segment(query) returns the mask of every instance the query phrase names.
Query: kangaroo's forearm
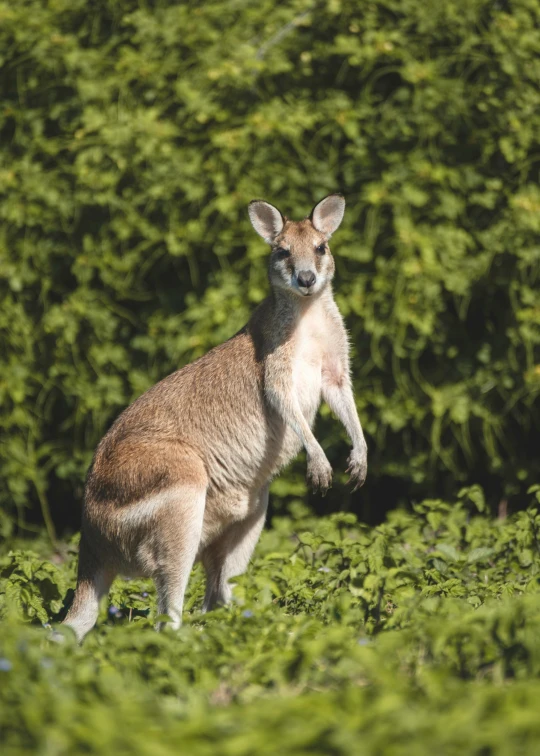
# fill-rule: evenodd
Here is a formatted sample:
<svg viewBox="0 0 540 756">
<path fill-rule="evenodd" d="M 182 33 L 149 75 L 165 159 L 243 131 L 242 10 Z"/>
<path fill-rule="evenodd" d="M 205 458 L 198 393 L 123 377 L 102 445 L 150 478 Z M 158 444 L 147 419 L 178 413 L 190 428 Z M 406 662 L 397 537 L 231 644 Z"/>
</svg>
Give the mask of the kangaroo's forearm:
<svg viewBox="0 0 540 756">
<path fill-rule="evenodd" d="M 294 388 L 293 371 L 292 361 L 295 357 L 287 343 L 281 349 L 277 349 L 267 359 L 264 378 L 264 391 L 267 402 L 283 421 L 299 438 L 309 457 L 322 451 L 303 413 Z"/>
<path fill-rule="evenodd" d="M 298 436 L 308 455 L 313 452 L 313 449 L 320 447 L 301 410 L 295 397 L 288 394 L 284 387 L 280 387 L 279 384 L 266 385 L 265 393 L 267 400 L 272 408 L 278 413 L 281 418 Z"/>
<path fill-rule="evenodd" d="M 323 386 L 323 398 L 329 406 L 332 411 L 344 426 L 351 441 L 353 448 L 365 450 L 367 447 L 360 421 L 357 412 L 351 384 L 347 381 L 340 386 L 334 383 L 329 383 Z"/>
</svg>

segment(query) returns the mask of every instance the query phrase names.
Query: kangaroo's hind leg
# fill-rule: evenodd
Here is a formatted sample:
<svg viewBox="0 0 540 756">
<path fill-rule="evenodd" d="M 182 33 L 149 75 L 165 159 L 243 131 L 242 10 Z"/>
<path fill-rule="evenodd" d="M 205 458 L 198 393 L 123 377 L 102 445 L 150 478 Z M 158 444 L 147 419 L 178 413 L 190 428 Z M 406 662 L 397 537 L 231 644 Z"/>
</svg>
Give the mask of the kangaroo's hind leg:
<svg viewBox="0 0 540 756">
<path fill-rule="evenodd" d="M 268 485 L 258 493 L 253 509 L 246 518 L 229 526 L 222 535 L 206 547 L 202 555 L 202 559 L 206 574 L 207 583 L 203 609 L 204 613 L 218 605 L 226 605 L 230 600 L 233 590 L 228 580 L 245 572 L 264 525 L 268 502 Z"/>
<path fill-rule="evenodd" d="M 175 630 L 181 626 L 184 597 L 190 574 L 200 548 L 206 498 L 206 482 L 200 474 L 198 482 L 182 482 L 171 496 L 169 506 L 162 508 L 155 524 L 155 531 L 152 537 L 155 567 L 153 575 L 158 595 L 158 614 L 166 614 L 172 619 L 171 626 Z M 163 623 L 158 623 L 159 630 Z"/>
<path fill-rule="evenodd" d="M 99 563 L 93 554 L 87 542 L 83 531 L 80 544 L 77 586 L 72 604 L 63 623 L 73 629 L 80 644 L 84 637 L 94 626 L 98 616 L 100 599 L 108 593 L 112 582 L 116 574 L 116 570 Z"/>
</svg>

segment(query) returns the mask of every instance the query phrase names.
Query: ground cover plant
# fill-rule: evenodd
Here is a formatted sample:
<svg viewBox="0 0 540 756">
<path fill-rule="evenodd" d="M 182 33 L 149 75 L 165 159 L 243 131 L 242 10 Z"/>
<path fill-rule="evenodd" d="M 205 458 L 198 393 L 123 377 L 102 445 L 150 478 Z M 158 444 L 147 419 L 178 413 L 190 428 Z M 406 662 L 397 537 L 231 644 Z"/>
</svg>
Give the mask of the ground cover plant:
<svg viewBox="0 0 540 756">
<path fill-rule="evenodd" d="M 156 633 L 154 591 L 149 581 L 116 581 L 99 624 L 79 648 L 70 632 L 49 624 L 60 615 L 66 590 L 73 585 L 76 546 L 73 540 L 51 559 L 44 540 L 2 553 L 0 561 L 0 738 L 5 756 L 28 751 L 49 756 L 74 753 L 191 754 L 422 754 L 537 754 L 540 730 L 537 706 L 540 694 L 540 487 L 530 491 L 531 507 L 504 520 L 487 516 L 482 489 L 474 487 L 462 490 L 457 501 L 427 500 L 407 510 L 394 510 L 380 526 L 367 528 L 346 512 L 316 519 L 299 503 L 289 517 L 278 517 L 263 535 L 249 572 L 237 581 L 234 605 L 202 616 L 198 610 L 203 594 L 203 573 L 196 568 L 190 587 L 185 625 L 177 632 Z"/>
</svg>

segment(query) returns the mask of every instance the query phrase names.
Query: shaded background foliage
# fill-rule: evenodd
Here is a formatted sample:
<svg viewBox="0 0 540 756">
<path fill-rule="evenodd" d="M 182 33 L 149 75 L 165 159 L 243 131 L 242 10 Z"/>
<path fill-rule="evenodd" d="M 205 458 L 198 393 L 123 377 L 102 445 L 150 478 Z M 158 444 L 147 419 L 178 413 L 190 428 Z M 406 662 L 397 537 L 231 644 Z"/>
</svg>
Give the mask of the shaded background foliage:
<svg viewBox="0 0 540 756">
<path fill-rule="evenodd" d="M 249 227 L 245 207 L 252 197 L 264 196 L 292 217 L 302 217 L 322 195 L 340 189 L 349 201 L 344 225 L 334 239 L 337 299 L 351 331 L 358 406 L 370 444 L 370 475 L 365 488 L 353 496 L 338 484 L 324 504 L 313 498 L 314 507 L 353 509 L 372 521 L 404 498 L 448 494 L 464 483 L 481 481 L 493 506 L 503 497 L 518 497 L 539 473 L 540 308 L 536 289 L 539 273 L 540 11 L 538 1 L 438 0 L 321 0 L 185 2 L 22 0 L 16 4 L 0 1 L 0 266 L 1 528 L 7 534 L 14 512 L 20 525 L 51 513 L 58 527 L 76 527 L 84 477 L 95 444 L 120 410 L 151 384 L 235 333 L 266 293 L 266 249 Z M 344 468 L 347 441 L 324 409 L 317 432 L 336 470 Z M 274 484 L 274 506 L 306 495 L 301 460 Z"/>
</svg>

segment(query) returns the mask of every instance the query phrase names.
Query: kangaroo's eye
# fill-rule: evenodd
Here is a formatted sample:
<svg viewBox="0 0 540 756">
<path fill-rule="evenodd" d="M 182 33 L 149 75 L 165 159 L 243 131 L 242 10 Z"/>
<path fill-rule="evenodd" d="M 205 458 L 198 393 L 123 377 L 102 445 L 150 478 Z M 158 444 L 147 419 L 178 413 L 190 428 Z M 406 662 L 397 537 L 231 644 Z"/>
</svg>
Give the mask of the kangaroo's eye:
<svg viewBox="0 0 540 756">
<path fill-rule="evenodd" d="M 321 255 L 325 254 L 326 250 L 326 247 L 324 243 L 316 247 L 316 252 Z"/>
<path fill-rule="evenodd" d="M 278 247 L 275 251 L 275 253 L 278 259 L 284 259 L 289 258 L 291 254 L 290 251 L 284 248 L 280 247 Z"/>
</svg>

